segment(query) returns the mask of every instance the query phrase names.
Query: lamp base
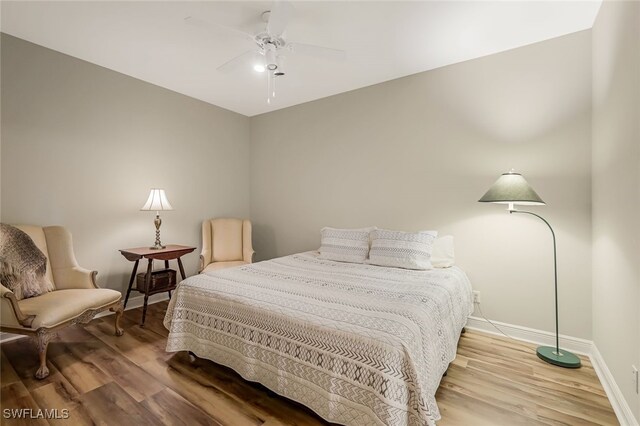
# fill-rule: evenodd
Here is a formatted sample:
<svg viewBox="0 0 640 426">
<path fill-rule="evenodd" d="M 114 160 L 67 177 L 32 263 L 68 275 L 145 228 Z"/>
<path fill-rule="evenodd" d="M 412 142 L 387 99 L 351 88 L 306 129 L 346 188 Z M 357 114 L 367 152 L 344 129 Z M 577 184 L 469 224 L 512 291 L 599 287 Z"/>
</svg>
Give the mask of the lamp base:
<svg viewBox="0 0 640 426">
<path fill-rule="evenodd" d="M 167 247 L 163 245 L 156 244 L 156 245 L 149 247 L 149 249 L 156 250 L 163 249 Z"/>
<path fill-rule="evenodd" d="M 558 353 L 556 347 L 542 346 L 538 347 L 536 352 L 538 357 L 544 361 L 554 365 L 566 368 L 577 368 L 581 367 L 581 361 L 577 356 L 570 352 L 560 349 Z"/>
</svg>

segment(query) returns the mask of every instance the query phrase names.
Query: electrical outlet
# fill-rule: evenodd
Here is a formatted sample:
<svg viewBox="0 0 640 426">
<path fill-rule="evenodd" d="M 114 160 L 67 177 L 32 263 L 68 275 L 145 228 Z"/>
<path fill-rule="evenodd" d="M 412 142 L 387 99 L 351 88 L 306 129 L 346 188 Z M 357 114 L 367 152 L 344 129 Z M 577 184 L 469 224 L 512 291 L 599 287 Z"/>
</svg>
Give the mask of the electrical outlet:
<svg viewBox="0 0 640 426">
<path fill-rule="evenodd" d="M 473 291 L 473 303 L 475 304 L 479 304 L 481 303 L 480 292 L 481 291 Z"/>
<path fill-rule="evenodd" d="M 632 371 L 634 383 L 635 392 L 638 394 L 639 392 L 639 373 L 637 367 L 634 365 L 632 365 Z"/>
</svg>

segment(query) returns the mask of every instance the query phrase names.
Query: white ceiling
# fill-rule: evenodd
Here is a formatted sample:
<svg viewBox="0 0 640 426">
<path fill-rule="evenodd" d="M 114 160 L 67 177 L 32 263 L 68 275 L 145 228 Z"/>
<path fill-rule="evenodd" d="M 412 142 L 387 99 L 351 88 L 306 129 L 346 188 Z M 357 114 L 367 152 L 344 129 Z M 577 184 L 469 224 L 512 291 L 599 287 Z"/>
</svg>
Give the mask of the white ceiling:
<svg viewBox="0 0 640 426">
<path fill-rule="evenodd" d="M 218 29 L 209 30 L 185 23 L 184 18 L 190 16 L 256 33 L 265 28 L 259 15 L 272 7 L 272 2 L 193 2 L 189 1 L 167 2 L 144 1 L 138 2 L 55 1 L 35 2 L 1 2 L 1 30 L 6 33 L 207 102 L 250 116 L 306 102 L 339 93 L 591 28 L 600 6 L 600 0 L 575 1 L 413 1 L 409 2 L 387 1 L 311 1 L 293 2 L 295 14 L 285 34 L 287 40 L 326 46 L 346 50 L 348 58 L 343 62 L 307 57 L 293 57 L 287 60 L 287 76 L 277 79 L 277 97 L 271 105 L 266 104 L 266 76 L 251 70 L 227 74 L 215 70 L 221 64 L 252 47 L 252 42 Z"/>
</svg>

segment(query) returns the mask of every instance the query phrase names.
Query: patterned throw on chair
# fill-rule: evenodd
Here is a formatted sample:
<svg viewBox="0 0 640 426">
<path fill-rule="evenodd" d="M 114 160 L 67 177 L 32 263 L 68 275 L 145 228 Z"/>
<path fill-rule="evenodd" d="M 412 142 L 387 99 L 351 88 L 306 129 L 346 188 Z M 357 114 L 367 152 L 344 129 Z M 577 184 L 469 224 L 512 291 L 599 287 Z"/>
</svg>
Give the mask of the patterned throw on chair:
<svg viewBox="0 0 640 426">
<path fill-rule="evenodd" d="M 0 224 L 0 283 L 15 293 L 17 300 L 36 296 L 54 290 L 54 286 L 47 277 L 46 273 L 47 263 L 47 258 L 26 233 L 19 229 L 7 224 Z"/>
</svg>

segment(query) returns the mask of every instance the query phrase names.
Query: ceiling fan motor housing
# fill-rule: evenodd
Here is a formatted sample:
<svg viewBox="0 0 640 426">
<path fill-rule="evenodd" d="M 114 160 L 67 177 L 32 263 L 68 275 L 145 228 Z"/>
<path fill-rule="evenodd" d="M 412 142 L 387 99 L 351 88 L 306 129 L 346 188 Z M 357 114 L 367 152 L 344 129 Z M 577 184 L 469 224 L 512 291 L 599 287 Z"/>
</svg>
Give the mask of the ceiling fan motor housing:
<svg viewBox="0 0 640 426">
<path fill-rule="evenodd" d="M 281 37 L 275 37 L 270 35 L 266 32 L 262 32 L 255 36 L 255 40 L 259 47 L 264 49 L 267 44 L 271 44 L 278 48 L 282 48 L 286 46 L 285 40 Z"/>
</svg>

